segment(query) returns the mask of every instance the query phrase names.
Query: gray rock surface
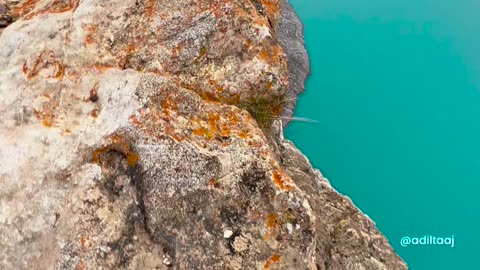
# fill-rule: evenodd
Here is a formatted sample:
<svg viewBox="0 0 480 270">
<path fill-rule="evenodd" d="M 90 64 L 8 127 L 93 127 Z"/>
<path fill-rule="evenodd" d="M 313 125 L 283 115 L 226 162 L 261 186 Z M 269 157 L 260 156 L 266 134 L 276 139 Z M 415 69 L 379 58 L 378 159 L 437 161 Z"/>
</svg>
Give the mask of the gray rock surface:
<svg viewBox="0 0 480 270">
<path fill-rule="evenodd" d="M 3 28 L 7 27 L 11 22 L 11 17 L 10 12 L 6 3 L 4 0 L 0 0 L 0 35 L 3 30 Z"/>
<path fill-rule="evenodd" d="M 289 90 L 286 96 L 287 97 L 287 101 L 283 109 L 282 115 L 285 117 L 282 119 L 284 128 L 289 123 L 289 119 L 293 116 L 297 98 L 305 89 L 305 82 L 310 72 L 310 64 L 308 55 L 306 50 L 303 33 L 303 25 L 298 18 L 289 3 L 286 0 L 281 3 L 280 19 L 277 27 L 276 34 L 278 40 L 288 58 L 289 86 Z"/>
<path fill-rule="evenodd" d="M 301 91 L 308 68 L 301 41 L 294 43 L 301 33 L 297 20 L 292 31 L 281 28 L 295 15 L 279 2 L 271 0 L 233 1 L 199 0 L 160 1 L 148 0 L 23 0 L 5 2 L 13 21 L 0 35 L 0 147 L 0 269 L 406 269 L 405 265 L 371 221 L 347 199 L 335 192 L 321 175 L 292 144 L 283 138 L 282 125 L 278 114 L 268 130 L 260 125 L 249 109 L 260 101 L 275 104 L 278 99 Z"/>
</svg>

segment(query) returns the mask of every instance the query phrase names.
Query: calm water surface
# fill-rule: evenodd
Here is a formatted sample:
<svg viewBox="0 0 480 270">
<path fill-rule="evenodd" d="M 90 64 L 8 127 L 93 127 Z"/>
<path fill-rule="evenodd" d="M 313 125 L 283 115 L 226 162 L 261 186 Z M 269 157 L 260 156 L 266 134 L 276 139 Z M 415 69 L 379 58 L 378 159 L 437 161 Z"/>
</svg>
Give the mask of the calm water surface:
<svg viewBox="0 0 480 270">
<path fill-rule="evenodd" d="M 312 74 L 307 85 L 307 90 L 299 100 L 296 115 L 319 120 L 319 124 L 293 122 L 286 131 L 288 139 L 293 140 L 339 191 L 351 197 L 355 204 L 374 220 L 403 259 L 415 270 L 447 270 L 480 269 L 478 262 L 480 247 L 480 24 L 480 0 L 447 0 L 290 0 L 305 25 L 306 40 L 312 66 Z M 399 240 L 404 236 L 420 236 L 424 235 L 455 236 L 455 247 L 437 246 L 416 246 L 402 247 Z"/>
</svg>

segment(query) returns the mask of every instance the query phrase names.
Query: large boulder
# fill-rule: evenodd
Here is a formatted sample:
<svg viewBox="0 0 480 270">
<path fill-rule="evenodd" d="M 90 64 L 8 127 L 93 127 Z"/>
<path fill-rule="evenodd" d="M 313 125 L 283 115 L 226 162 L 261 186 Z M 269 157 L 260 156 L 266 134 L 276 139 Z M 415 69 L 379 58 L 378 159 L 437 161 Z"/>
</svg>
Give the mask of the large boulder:
<svg viewBox="0 0 480 270">
<path fill-rule="evenodd" d="M 9 15 L 9 25 L 0 35 L 0 269 L 380 269 L 406 269 L 405 265 L 371 221 L 347 199 L 335 192 L 321 175 L 292 144 L 283 138 L 281 112 L 292 114 L 293 108 L 284 98 L 301 93 L 308 70 L 308 60 L 304 51 L 300 24 L 287 3 L 273 0 L 6 0 L 3 4 Z"/>
</svg>

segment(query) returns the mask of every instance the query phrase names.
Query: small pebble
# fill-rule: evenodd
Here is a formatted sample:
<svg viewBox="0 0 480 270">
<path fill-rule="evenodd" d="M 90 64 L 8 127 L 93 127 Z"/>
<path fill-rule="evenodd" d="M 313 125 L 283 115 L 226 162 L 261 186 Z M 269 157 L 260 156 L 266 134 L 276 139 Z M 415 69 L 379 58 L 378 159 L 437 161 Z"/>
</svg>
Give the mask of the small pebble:
<svg viewBox="0 0 480 270">
<path fill-rule="evenodd" d="M 173 265 L 172 264 L 172 262 L 169 256 L 164 256 L 164 257 L 163 261 L 162 261 L 164 265 L 169 266 Z"/>
<path fill-rule="evenodd" d="M 225 230 L 224 233 L 224 238 L 226 239 L 230 238 L 233 234 L 233 231 L 231 230 Z"/>
<path fill-rule="evenodd" d="M 288 233 L 291 234 L 293 230 L 293 225 L 291 223 L 287 223 L 286 225 L 287 227 Z"/>
</svg>

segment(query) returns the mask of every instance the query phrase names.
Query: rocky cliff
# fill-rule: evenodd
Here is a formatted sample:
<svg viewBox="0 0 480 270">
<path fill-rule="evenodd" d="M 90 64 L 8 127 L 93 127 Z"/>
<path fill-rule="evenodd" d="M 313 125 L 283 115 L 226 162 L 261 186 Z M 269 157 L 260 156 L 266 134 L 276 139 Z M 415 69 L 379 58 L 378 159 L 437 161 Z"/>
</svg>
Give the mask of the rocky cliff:
<svg viewBox="0 0 480 270">
<path fill-rule="evenodd" d="M 405 265 L 370 219 L 363 215 L 350 201 L 333 190 L 326 180 L 291 143 L 283 138 L 284 116 L 292 115 L 296 95 L 301 92 L 309 70 L 300 23 L 286 2 L 272 0 L 0 0 L 0 27 L 6 27 L 0 35 L 0 269 L 406 269 Z"/>
</svg>

